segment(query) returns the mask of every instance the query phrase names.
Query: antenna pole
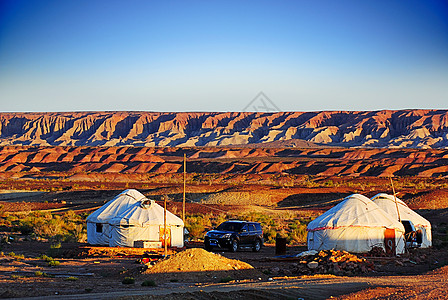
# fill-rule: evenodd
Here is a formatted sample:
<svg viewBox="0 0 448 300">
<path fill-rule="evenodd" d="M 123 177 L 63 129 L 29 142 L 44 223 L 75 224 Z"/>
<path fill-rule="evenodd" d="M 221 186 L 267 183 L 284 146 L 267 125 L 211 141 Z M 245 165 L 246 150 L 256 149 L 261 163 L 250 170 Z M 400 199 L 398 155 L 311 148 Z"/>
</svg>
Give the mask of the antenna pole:
<svg viewBox="0 0 448 300">
<path fill-rule="evenodd" d="M 186 155 L 184 152 L 183 169 L 183 197 L 182 214 L 182 219 L 184 223 L 184 227 L 185 225 L 185 208 L 186 190 Z"/>
<path fill-rule="evenodd" d="M 393 194 L 396 207 L 398 217 L 398 221 L 401 222 L 401 219 L 398 206 L 396 195 L 392 179 L 392 177 L 390 177 L 390 181 L 392 186 Z"/>
</svg>

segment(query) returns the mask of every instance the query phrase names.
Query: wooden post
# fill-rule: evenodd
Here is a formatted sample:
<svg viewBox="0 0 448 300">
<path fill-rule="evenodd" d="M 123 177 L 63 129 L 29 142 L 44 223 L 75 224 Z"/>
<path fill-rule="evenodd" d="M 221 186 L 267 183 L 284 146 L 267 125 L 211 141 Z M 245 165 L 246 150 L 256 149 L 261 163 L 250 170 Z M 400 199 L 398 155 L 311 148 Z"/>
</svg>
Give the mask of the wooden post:
<svg viewBox="0 0 448 300">
<path fill-rule="evenodd" d="M 392 177 L 390 177 L 390 181 L 392 186 L 394 198 L 395 203 L 398 217 L 398 221 L 401 222 L 401 218 L 400 215 L 397 201 L 396 196 L 396 195 L 392 179 Z"/>
<path fill-rule="evenodd" d="M 167 232 L 166 215 L 166 206 L 167 198 L 165 195 L 164 200 L 164 255 L 166 258 L 167 254 Z"/>
<path fill-rule="evenodd" d="M 184 227 L 185 225 L 185 209 L 186 191 L 186 155 L 184 152 L 184 157 L 183 166 L 184 164 L 183 173 L 183 198 L 182 215 L 182 219 L 184 223 Z"/>
</svg>

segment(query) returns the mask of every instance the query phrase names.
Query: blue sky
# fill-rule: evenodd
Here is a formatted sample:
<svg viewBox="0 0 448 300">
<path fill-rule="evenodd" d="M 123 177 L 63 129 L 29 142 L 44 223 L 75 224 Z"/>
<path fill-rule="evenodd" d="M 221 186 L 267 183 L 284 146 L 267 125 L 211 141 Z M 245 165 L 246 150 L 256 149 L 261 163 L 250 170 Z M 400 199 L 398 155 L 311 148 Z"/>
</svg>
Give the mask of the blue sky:
<svg viewBox="0 0 448 300">
<path fill-rule="evenodd" d="M 302 1 L 202 1 L 28 0 L 1 0 L 0 5 L 0 111 L 87 111 L 92 110 L 183 111 L 240 111 L 262 90 L 282 111 L 349 110 L 366 110 L 423 108 L 446 109 L 448 101 L 448 4 L 447 0 Z"/>
</svg>

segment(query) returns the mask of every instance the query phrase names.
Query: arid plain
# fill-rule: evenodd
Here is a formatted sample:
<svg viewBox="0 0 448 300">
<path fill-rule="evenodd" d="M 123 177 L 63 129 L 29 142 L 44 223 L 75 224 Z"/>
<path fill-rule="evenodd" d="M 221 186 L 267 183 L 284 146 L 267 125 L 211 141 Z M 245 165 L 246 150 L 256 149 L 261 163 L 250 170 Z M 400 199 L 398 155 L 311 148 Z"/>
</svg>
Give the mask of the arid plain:
<svg viewBox="0 0 448 300">
<path fill-rule="evenodd" d="M 222 115 L 221 121 L 210 116 L 157 115 L 166 122 L 151 123 L 134 135 L 132 129 L 121 131 L 110 128 L 139 128 L 139 118 L 131 119 L 128 114 L 117 114 L 115 125 L 98 117 L 109 113 L 100 113 L 89 118 L 87 113 L 65 124 L 79 124 L 71 127 L 55 121 L 61 116 L 43 115 L 39 117 L 24 114 L 21 119 L 3 115 L 0 155 L 0 195 L 2 219 L 2 263 L 0 291 L 3 297 L 54 296 L 76 294 L 75 298 L 146 297 L 162 296 L 169 300 L 187 296 L 193 299 L 213 298 L 217 299 L 245 297 L 324 299 L 334 296 L 344 299 L 396 299 L 443 298 L 446 287 L 448 194 L 448 150 L 433 145 L 443 145 L 447 111 L 398 111 L 372 114 L 372 119 L 359 112 L 364 118 L 358 130 L 354 127 L 350 147 L 341 146 L 344 140 L 349 141 L 350 132 L 327 134 L 334 128 L 344 128 L 336 122 L 344 122 L 344 113 L 316 113 L 311 119 L 323 126 L 307 130 L 316 139 L 300 139 L 300 115 Z M 254 267 L 254 272 L 216 273 L 207 279 L 193 272 L 185 278 L 164 278 L 141 273 L 135 257 L 99 255 L 76 257 L 76 250 L 86 245 L 79 241 L 62 241 L 56 251 L 52 239 L 21 235 L 17 215 L 27 216 L 37 210 L 64 218 L 73 213 L 82 217 L 74 221 L 82 224 L 86 215 L 126 188 L 135 188 L 154 200 L 168 199 L 168 209 L 180 215 L 183 195 L 183 166 L 184 154 L 186 158 L 186 207 L 189 225 L 196 235 L 189 248 L 201 248 L 201 234 L 219 220 L 233 217 L 266 218 L 267 244 L 259 254 L 245 251 L 235 253 L 223 252 L 223 256 L 249 263 Z M 271 261 L 275 257 L 273 239 L 276 230 L 289 233 L 339 202 L 345 196 L 358 192 L 369 197 L 381 192 L 392 193 L 391 178 L 398 197 L 433 223 L 433 249 L 417 250 L 397 260 L 377 259 L 374 271 L 352 276 L 295 273 L 292 261 Z M 378 119 L 396 135 L 388 140 L 405 141 L 410 147 L 364 148 L 376 136 L 371 125 L 364 135 L 367 124 L 378 124 Z M 225 123 L 240 124 L 228 129 L 227 136 L 238 142 L 217 146 L 206 142 L 203 146 L 191 145 L 192 141 L 204 141 L 209 129 Z M 167 142 L 170 132 L 177 130 L 187 134 L 183 145 L 147 145 L 138 143 L 136 136 Z M 295 254 L 307 249 L 303 237 L 291 235 L 288 254 Z M 154 280 L 157 286 L 148 288 L 120 283 L 125 276 L 132 276 L 139 283 L 149 279 Z M 52 253 L 61 265 L 50 267 L 42 256 Z M 246 133 L 259 138 L 252 144 L 241 137 L 247 128 L 253 128 Z M 278 126 L 277 136 L 294 131 L 298 134 L 275 139 L 273 132 L 276 121 Z M 377 143 L 385 143 L 387 134 L 377 130 Z M 209 132 L 209 140 L 223 141 L 223 131 L 215 140 Z M 56 275 L 73 273 L 72 279 Z M 203 228 L 191 226 L 200 221 Z M 57 276 L 38 276 L 36 272 Z M 219 282 L 225 278 L 233 279 L 228 282 Z M 113 145 L 108 145 L 106 140 L 115 141 Z M 82 238 L 82 228 L 77 235 Z"/>
</svg>

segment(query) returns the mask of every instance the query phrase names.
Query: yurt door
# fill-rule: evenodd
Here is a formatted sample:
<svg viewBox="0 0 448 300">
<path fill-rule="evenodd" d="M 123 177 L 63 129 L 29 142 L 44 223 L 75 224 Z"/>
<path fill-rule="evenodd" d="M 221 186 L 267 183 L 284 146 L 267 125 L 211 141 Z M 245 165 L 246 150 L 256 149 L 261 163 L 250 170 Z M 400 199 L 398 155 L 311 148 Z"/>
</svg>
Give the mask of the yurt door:
<svg viewBox="0 0 448 300">
<path fill-rule="evenodd" d="M 159 241 L 163 242 L 162 243 L 163 248 L 164 246 L 165 239 L 164 234 L 166 234 L 166 237 L 167 247 L 171 247 L 171 230 L 169 226 L 166 227 L 166 231 L 165 228 L 162 226 L 160 226 L 159 229 Z"/>
<path fill-rule="evenodd" d="M 387 229 L 387 227 L 384 234 L 385 236 L 384 240 L 385 246 L 385 250 L 387 254 L 393 256 L 396 254 L 395 235 L 395 230 L 393 229 Z"/>
</svg>

